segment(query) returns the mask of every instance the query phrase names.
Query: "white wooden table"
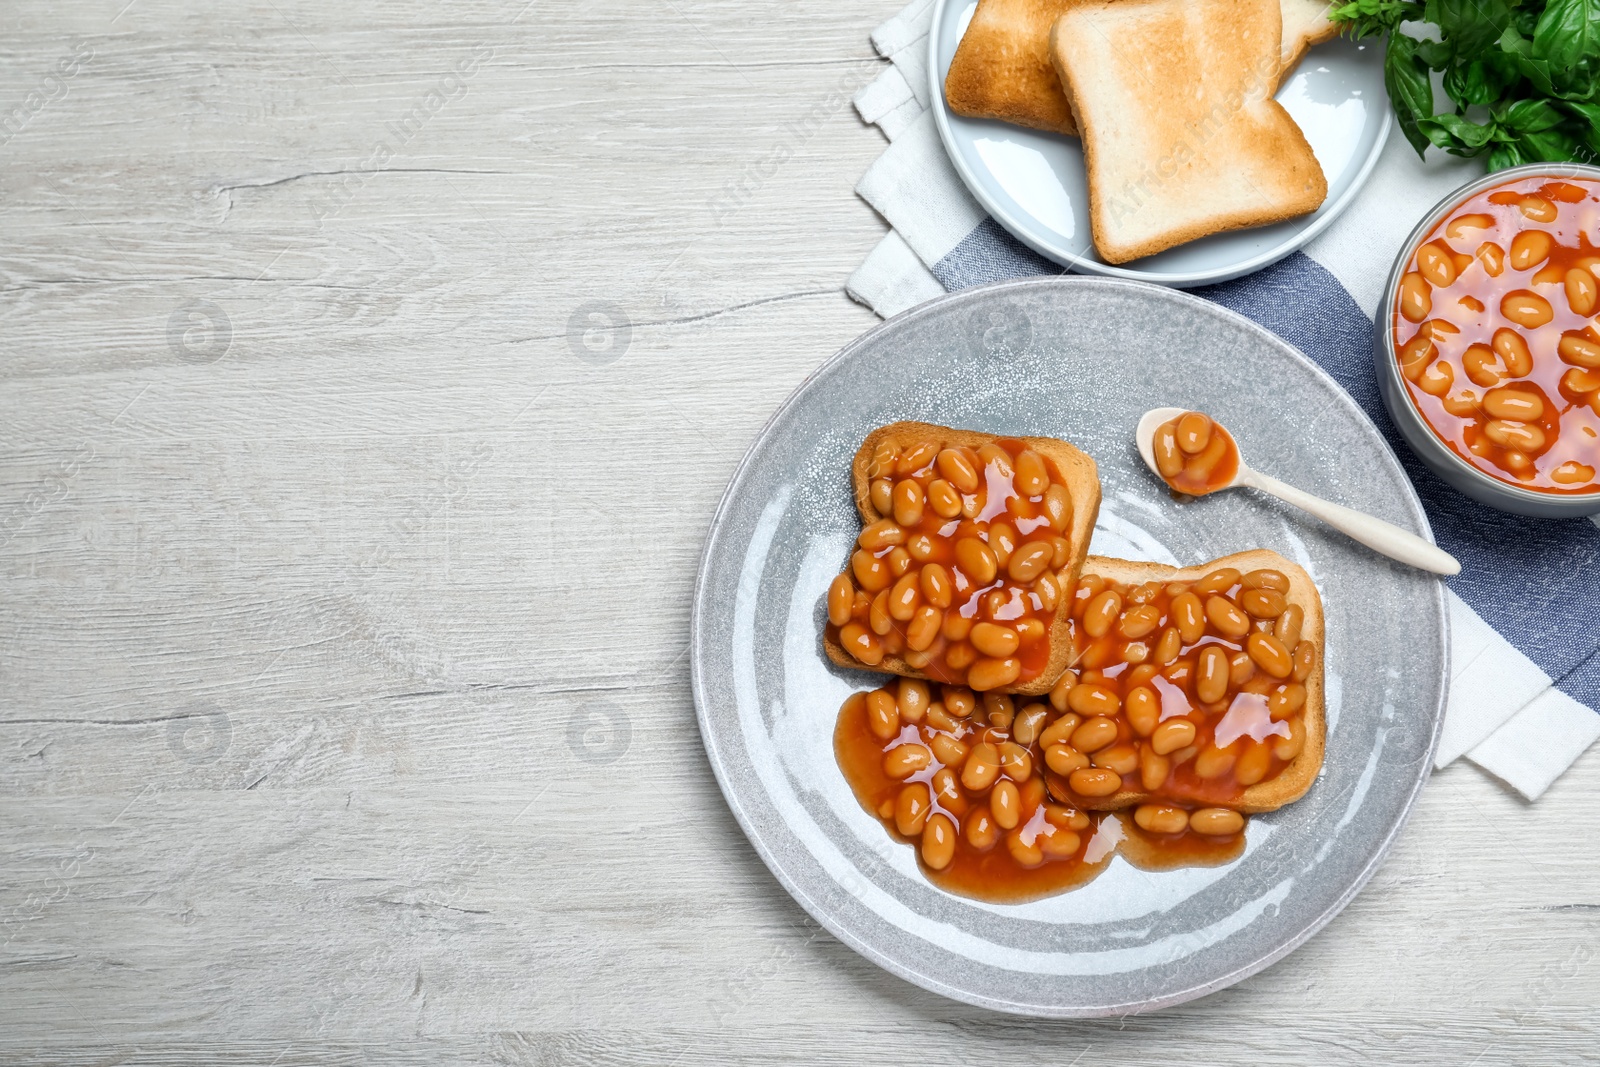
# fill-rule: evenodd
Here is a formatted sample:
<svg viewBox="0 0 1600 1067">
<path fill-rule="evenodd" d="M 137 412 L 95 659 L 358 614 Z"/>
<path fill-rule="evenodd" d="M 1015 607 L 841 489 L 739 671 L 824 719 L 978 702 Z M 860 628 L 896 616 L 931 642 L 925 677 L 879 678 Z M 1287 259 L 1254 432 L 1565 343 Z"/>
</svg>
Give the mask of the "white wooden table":
<svg viewBox="0 0 1600 1067">
<path fill-rule="evenodd" d="M 723 804 L 701 749 L 686 676 L 688 597 L 708 517 L 739 457 L 769 412 L 825 357 L 876 321 L 841 290 L 883 227 L 851 187 L 883 142 L 855 118 L 848 96 L 877 70 L 866 35 L 897 3 L 572 0 L 372 3 L 13 0 L 0 15 L 0 323 L 0 1062 L 101 1063 L 835 1063 L 1579 1063 L 1600 1048 L 1600 754 L 1592 752 L 1531 808 L 1465 766 L 1436 775 L 1396 850 L 1364 894 L 1306 947 L 1249 982 L 1172 1012 L 1095 1023 L 1034 1024 L 947 1002 L 882 973 L 809 922 L 758 861 Z"/>
</svg>

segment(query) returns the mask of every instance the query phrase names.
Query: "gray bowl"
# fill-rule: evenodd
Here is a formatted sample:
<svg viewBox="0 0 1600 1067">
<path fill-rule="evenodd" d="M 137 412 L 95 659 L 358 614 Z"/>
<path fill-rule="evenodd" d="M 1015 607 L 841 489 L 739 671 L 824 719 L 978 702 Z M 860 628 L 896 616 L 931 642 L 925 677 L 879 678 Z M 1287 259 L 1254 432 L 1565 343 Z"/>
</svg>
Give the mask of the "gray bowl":
<svg viewBox="0 0 1600 1067">
<path fill-rule="evenodd" d="M 1487 475 L 1454 452 L 1433 432 L 1413 403 L 1399 369 L 1392 327 L 1397 290 L 1405 270 L 1423 237 L 1460 203 L 1487 188 L 1524 177 L 1547 176 L 1552 178 L 1575 177 L 1600 182 L 1600 167 L 1569 163 L 1536 163 L 1492 173 L 1460 187 L 1438 202 L 1408 236 L 1390 272 L 1374 322 L 1374 351 L 1379 388 L 1391 416 L 1412 450 L 1441 478 L 1468 497 L 1505 512 L 1544 518 L 1571 518 L 1600 514 L 1600 493 L 1560 495 L 1523 488 Z"/>
</svg>

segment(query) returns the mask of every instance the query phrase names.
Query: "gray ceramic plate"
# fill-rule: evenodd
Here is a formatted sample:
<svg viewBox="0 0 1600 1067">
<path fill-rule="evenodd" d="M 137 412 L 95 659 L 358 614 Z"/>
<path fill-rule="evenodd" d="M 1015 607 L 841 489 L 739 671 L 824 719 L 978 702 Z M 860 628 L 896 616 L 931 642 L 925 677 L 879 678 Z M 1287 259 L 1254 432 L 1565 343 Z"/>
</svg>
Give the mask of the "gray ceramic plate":
<svg viewBox="0 0 1600 1067">
<path fill-rule="evenodd" d="M 713 520 L 698 579 L 692 624 L 692 682 L 704 744 L 727 801 L 762 858 L 799 903 L 837 937 L 889 971 L 948 997 L 1004 1011 L 1041 1016 L 1109 1016 L 1174 1004 L 1235 983 L 1288 953 L 1334 916 L 1370 877 L 1402 824 L 1427 774 L 1442 715 L 1447 665 L 1447 622 L 1441 585 L 1371 553 L 1282 505 L 1241 491 L 1178 505 L 1140 464 L 1129 436 L 1140 413 L 1167 403 L 1208 410 L 1233 429 L 1250 464 L 1426 535 L 1426 518 L 1394 455 L 1346 393 L 1297 351 L 1261 328 L 1210 303 L 1150 284 L 1066 277 L 1010 283 L 938 298 L 871 331 L 824 364 L 775 414 L 740 465 Z M 1306 798 L 1251 820 L 1244 856 L 1227 866 L 1146 873 L 1117 857 L 1100 877 L 1079 889 L 1023 905 L 990 905 L 942 892 L 921 876 L 911 852 L 859 807 L 835 762 L 831 740 L 838 707 L 850 692 L 871 687 L 879 676 L 833 668 L 820 649 L 824 593 L 859 530 L 849 485 L 849 461 L 869 429 L 903 418 L 990 431 L 1067 438 L 1094 455 L 1105 493 L 1092 551 L 1188 565 L 1254 546 L 1271 548 L 1303 564 L 1318 583 L 1326 604 L 1329 742 L 1323 772 Z"/>
<path fill-rule="evenodd" d="M 1237 278 L 1277 261 L 1319 235 L 1353 200 L 1379 158 L 1393 120 L 1383 76 L 1383 48 L 1375 39 L 1361 42 L 1339 39 L 1313 47 L 1281 86 L 1275 96 L 1304 132 L 1328 180 L 1328 197 L 1314 213 L 1272 225 L 1210 236 L 1119 267 L 1102 262 L 1091 245 L 1083 151 L 1075 138 L 954 114 L 946 105 L 942 88 L 953 56 L 976 7 L 976 0 L 937 0 L 928 42 L 932 108 L 945 149 L 967 188 L 986 211 L 1017 238 L 1046 257 L 1083 273 L 1096 273 L 1186 287 Z"/>
</svg>

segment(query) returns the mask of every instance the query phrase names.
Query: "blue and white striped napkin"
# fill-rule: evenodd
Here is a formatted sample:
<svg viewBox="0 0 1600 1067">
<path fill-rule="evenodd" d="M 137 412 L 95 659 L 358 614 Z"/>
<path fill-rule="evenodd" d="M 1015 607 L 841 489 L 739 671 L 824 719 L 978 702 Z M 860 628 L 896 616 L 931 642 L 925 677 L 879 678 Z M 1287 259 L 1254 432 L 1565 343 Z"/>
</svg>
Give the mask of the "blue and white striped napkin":
<svg viewBox="0 0 1600 1067">
<path fill-rule="evenodd" d="M 1463 573 L 1447 582 L 1452 628 L 1452 683 L 1437 767 L 1463 756 L 1534 800 L 1600 736 L 1600 526 L 1588 520 L 1540 521 L 1501 515 L 1462 498 L 1419 463 L 1398 435 L 1381 401 L 1371 363 L 1371 327 L 1386 273 L 1407 233 L 1436 201 L 1482 171 L 1479 161 L 1419 160 L 1403 138 L 1394 137 L 1355 203 L 1304 251 L 1250 277 L 1194 291 L 1259 322 L 1309 355 L 1347 389 L 1389 439 L 1417 487 L 1439 545 L 1462 560 Z M 927 43 L 933 0 L 916 0 L 872 33 L 873 45 L 891 64 L 854 99 L 863 120 L 878 126 L 891 142 L 856 188 L 893 228 L 846 283 L 849 295 L 887 317 L 937 295 L 987 282 L 1063 271 L 1014 240 L 973 201 L 945 155 L 930 112 Z"/>
</svg>

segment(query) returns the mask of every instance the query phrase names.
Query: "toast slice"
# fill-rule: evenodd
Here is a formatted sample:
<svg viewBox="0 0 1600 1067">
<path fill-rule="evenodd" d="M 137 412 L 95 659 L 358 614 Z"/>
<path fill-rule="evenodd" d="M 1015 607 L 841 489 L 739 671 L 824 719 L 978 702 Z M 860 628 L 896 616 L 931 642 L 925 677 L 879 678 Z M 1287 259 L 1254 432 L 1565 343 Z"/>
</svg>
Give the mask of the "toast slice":
<svg viewBox="0 0 1600 1067">
<path fill-rule="evenodd" d="M 1089 190 L 1091 230 L 1096 250 L 1109 263 L 1122 264 L 1210 234 L 1279 222 L 1317 209 L 1328 194 L 1326 179 L 1303 133 L 1272 95 L 1279 67 L 1282 18 L 1278 0 L 1064 0 L 1067 6 L 1051 31 L 1051 54 L 1083 139 Z"/>
<path fill-rule="evenodd" d="M 1176 568 L 1168 565 L 1093 556 L 1087 558 L 1081 572 L 1133 586 L 1150 581 L 1191 583 L 1216 570 L 1232 567 L 1243 573 L 1258 569 L 1277 569 L 1289 578 L 1288 603 L 1299 606 L 1304 613 L 1300 639 L 1311 642 L 1317 651 L 1314 668 L 1304 681 L 1306 699 L 1300 714 L 1307 734 L 1302 750 L 1276 777 L 1245 788 L 1237 798 L 1227 801 L 1226 806 L 1245 814 L 1275 810 L 1304 796 L 1314 781 L 1322 765 L 1326 736 L 1324 670 L 1325 648 L 1325 625 L 1321 599 L 1314 583 L 1304 569 L 1271 550 L 1256 549 L 1223 557 L 1198 566 Z M 1096 810 L 1115 810 L 1141 804 L 1153 797 L 1149 792 L 1125 789 L 1107 797 L 1081 799 L 1082 806 Z M 1169 782 L 1161 794 L 1166 799 L 1204 804 L 1212 799 L 1204 796 L 1185 796 Z"/>
<path fill-rule="evenodd" d="M 1066 441 L 1039 437 L 1014 438 L 909 421 L 882 426 L 868 434 L 852 462 L 852 479 L 855 502 L 864 527 L 888 518 L 873 503 L 871 489 L 874 461 L 881 445 L 891 445 L 902 452 L 924 441 L 937 441 L 944 447 L 978 448 L 997 441 L 1018 441 L 1042 455 L 1055 467 L 1051 478 L 1066 488 L 1072 504 L 1072 519 L 1061 535 L 1071 544 L 1071 562 L 1056 571 L 1063 591 L 1048 631 L 1049 659 L 1035 677 L 1018 684 L 997 687 L 996 691 L 1035 695 L 1047 693 L 1073 659 L 1070 634 L 1071 590 L 1075 587 L 1098 513 L 1101 495 L 1095 460 Z M 830 660 L 842 667 L 934 681 L 942 680 L 908 663 L 902 654 L 886 654 L 878 665 L 870 666 L 854 658 L 834 638 L 831 626 L 823 632 L 824 649 Z"/>
<path fill-rule="evenodd" d="M 960 115 L 998 120 L 1075 137 L 1079 132 L 1050 55 L 1049 35 L 1052 27 L 1068 5 L 1064 0 L 981 0 L 953 58 L 944 86 L 948 107 Z M 1279 80 L 1296 65 L 1310 46 L 1335 36 L 1338 28 L 1325 17 L 1331 5 L 1323 0 L 1281 0 L 1281 23 Z"/>
</svg>

